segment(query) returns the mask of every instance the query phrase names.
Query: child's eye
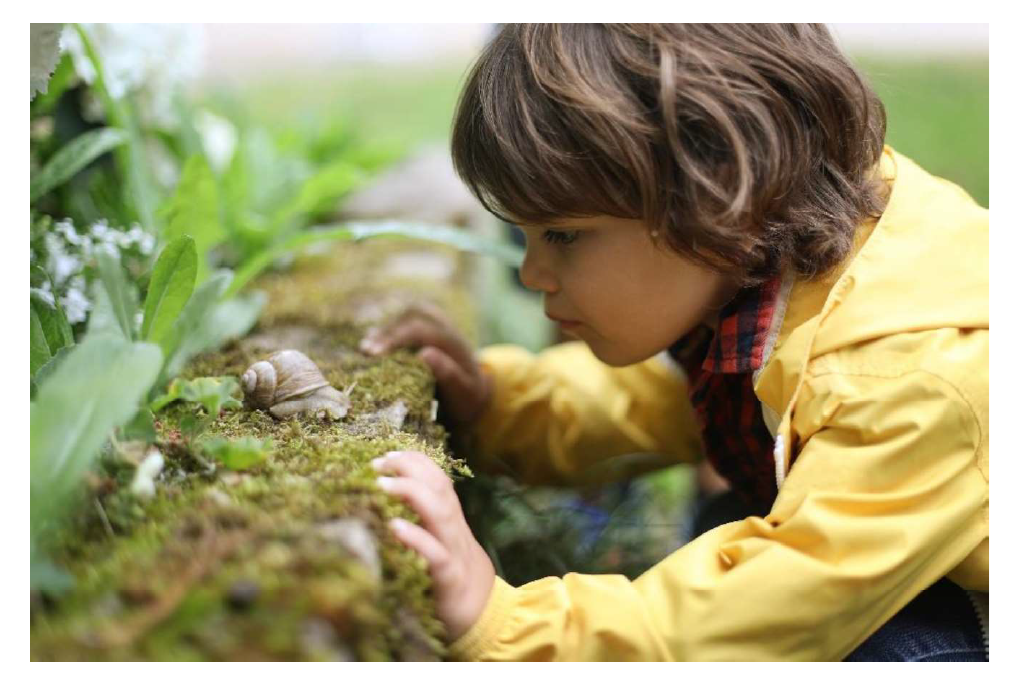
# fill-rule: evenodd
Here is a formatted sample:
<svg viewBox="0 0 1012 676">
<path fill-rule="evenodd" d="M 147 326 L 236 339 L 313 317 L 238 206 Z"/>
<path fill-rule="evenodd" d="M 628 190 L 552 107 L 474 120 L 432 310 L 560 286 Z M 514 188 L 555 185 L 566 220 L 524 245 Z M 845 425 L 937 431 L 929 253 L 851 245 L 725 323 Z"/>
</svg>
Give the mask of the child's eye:
<svg viewBox="0 0 1012 676">
<path fill-rule="evenodd" d="M 556 244 L 567 245 L 572 244 L 579 238 L 579 231 L 562 231 L 545 229 L 542 236 L 545 242 Z"/>
</svg>

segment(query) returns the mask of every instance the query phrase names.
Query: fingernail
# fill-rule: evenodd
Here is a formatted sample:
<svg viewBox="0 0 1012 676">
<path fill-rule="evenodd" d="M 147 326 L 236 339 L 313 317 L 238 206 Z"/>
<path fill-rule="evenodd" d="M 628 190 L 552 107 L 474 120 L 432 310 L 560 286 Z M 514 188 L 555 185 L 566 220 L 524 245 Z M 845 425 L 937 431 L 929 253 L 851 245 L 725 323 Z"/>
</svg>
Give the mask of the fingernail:
<svg viewBox="0 0 1012 676">
<path fill-rule="evenodd" d="M 400 518 L 393 518 L 388 522 L 388 526 L 393 530 L 401 530 L 404 526 L 406 522 Z"/>
<path fill-rule="evenodd" d="M 372 460 L 370 464 L 375 471 L 379 471 L 383 468 L 384 462 L 384 457 L 379 457 Z"/>
<path fill-rule="evenodd" d="M 402 455 L 402 451 L 391 451 L 387 453 L 382 457 L 393 459 L 401 455 Z"/>
<path fill-rule="evenodd" d="M 391 477 L 387 477 L 383 476 L 378 478 L 376 482 L 379 488 L 385 491 L 389 491 L 392 485 L 393 480 Z"/>
</svg>

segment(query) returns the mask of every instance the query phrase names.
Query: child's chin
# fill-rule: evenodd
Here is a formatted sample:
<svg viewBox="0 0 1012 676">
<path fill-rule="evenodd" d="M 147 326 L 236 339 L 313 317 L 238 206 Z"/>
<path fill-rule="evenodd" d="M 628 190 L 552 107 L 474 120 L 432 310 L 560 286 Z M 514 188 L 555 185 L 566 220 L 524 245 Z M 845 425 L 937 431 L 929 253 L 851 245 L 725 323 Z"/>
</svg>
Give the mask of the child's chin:
<svg viewBox="0 0 1012 676">
<path fill-rule="evenodd" d="M 592 352 L 600 361 L 610 366 L 617 367 L 627 366 L 641 362 L 655 355 L 652 354 L 641 355 L 632 353 L 628 350 L 618 349 L 614 346 L 610 345 L 604 345 L 591 340 L 585 341 Z"/>
</svg>

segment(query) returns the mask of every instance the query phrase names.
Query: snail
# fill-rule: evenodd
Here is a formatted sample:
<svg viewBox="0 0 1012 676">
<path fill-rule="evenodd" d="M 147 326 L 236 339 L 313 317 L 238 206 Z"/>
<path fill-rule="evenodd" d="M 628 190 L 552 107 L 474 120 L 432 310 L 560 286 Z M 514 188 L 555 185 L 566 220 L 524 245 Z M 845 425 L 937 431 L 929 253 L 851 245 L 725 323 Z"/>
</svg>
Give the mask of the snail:
<svg viewBox="0 0 1012 676">
<path fill-rule="evenodd" d="M 301 412 L 311 413 L 316 412 L 318 417 L 343 418 L 350 408 L 350 388 L 346 391 L 339 391 L 329 384 L 315 363 L 300 351 L 288 349 L 273 353 L 264 360 L 252 364 L 242 376 L 242 386 L 248 403 L 252 408 L 265 409 L 278 418 L 289 417 Z"/>
</svg>

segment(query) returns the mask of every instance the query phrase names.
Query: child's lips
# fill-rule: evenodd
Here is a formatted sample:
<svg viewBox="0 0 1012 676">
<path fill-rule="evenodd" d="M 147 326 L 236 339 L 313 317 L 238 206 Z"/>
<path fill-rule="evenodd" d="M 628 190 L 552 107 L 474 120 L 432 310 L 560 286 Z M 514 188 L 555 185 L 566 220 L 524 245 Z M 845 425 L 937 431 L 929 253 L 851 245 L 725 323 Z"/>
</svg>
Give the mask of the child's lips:
<svg viewBox="0 0 1012 676">
<path fill-rule="evenodd" d="M 576 327 L 582 324 L 582 322 L 570 320 L 563 319 L 559 317 L 553 315 L 549 313 L 546 313 L 546 316 L 553 321 L 557 322 L 561 328 L 566 329 L 571 329 Z"/>
</svg>

